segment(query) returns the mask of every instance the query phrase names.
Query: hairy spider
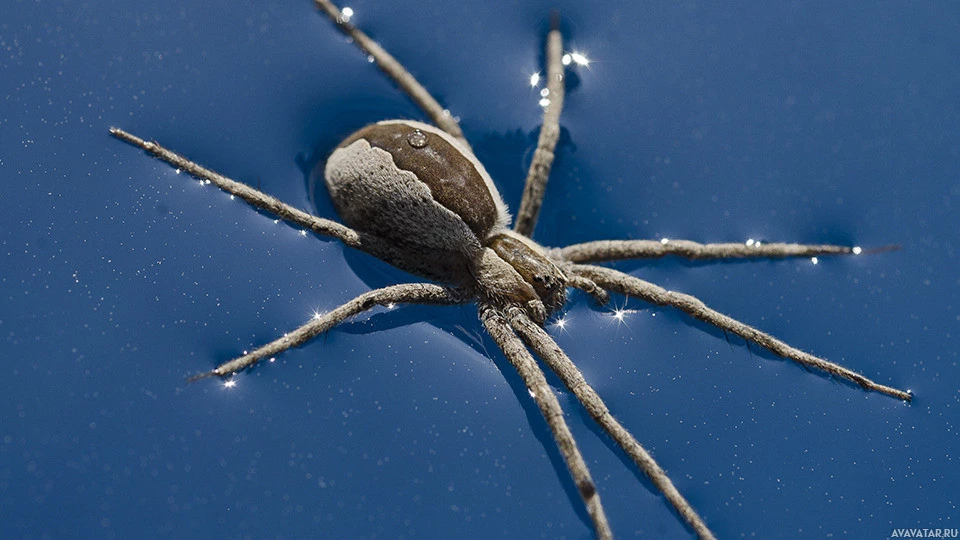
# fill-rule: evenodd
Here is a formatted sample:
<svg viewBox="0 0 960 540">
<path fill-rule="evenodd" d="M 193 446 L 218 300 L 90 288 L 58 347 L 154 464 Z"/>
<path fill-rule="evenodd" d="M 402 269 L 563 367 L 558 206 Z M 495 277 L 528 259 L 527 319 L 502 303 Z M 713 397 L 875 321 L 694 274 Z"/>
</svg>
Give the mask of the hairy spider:
<svg viewBox="0 0 960 540">
<path fill-rule="evenodd" d="M 667 290 L 619 271 L 588 263 L 675 255 L 691 259 L 765 258 L 804 257 L 863 253 L 859 247 L 770 243 L 701 244 L 682 240 L 638 241 L 596 241 L 548 250 L 531 239 L 554 156 L 564 95 L 564 63 L 558 19 L 554 14 L 546 41 L 547 89 L 543 122 L 513 230 L 507 229 L 511 218 L 490 176 L 476 158 L 456 121 L 394 58 L 349 22 L 350 17 L 327 0 L 315 0 L 316 5 L 348 36 L 433 120 L 437 127 L 415 121 L 389 120 L 365 127 L 342 142 L 325 163 L 324 176 L 336 210 L 348 226 L 303 212 L 251 187 L 226 178 L 158 145 L 114 127 L 110 133 L 280 218 L 373 255 L 411 273 L 443 284 L 422 283 L 396 285 L 367 292 L 276 340 L 189 380 L 228 376 L 309 340 L 354 316 L 381 304 L 478 304 L 481 322 L 519 373 L 552 433 L 600 539 L 612 536 L 597 489 L 567 425 L 561 407 L 531 351 L 550 367 L 600 426 L 651 480 L 691 529 L 702 538 L 713 538 L 711 531 L 637 439 L 615 419 L 575 365 L 542 327 L 545 321 L 564 306 L 568 286 L 583 290 L 602 304 L 608 301 L 609 291 L 677 309 L 797 363 L 852 382 L 864 388 L 910 402 L 912 393 L 877 383 L 853 371 L 790 346 L 769 335 L 711 309 L 693 296 Z"/>
</svg>

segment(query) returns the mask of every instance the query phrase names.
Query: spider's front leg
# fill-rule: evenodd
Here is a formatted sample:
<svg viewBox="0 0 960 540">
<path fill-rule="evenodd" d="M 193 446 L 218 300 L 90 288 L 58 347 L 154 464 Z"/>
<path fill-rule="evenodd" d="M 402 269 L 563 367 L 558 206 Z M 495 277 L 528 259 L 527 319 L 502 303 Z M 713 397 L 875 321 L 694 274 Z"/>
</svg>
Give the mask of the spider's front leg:
<svg viewBox="0 0 960 540">
<path fill-rule="evenodd" d="M 750 241 L 746 243 L 721 243 L 703 244 L 686 240 L 663 239 L 658 241 L 654 240 L 603 240 L 576 244 L 553 250 L 553 257 L 571 263 L 590 263 L 634 259 L 653 259 L 673 255 L 692 260 L 746 259 L 767 258 L 771 259 L 839 255 L 856 255 L 896 250 L 899 246 L 893 245 L 869 249 L 836 245 L 779 243 L 765 243 Z"/>
<path fill-rule="evenodd" d="M 563 267 L 564 271 L 590 279 L 601 287 L 624 295 L 634 297 L 656 305 L 675 307 L 695 318 L 761 346 L 774 353 L 809 368 L 815 369 L 852 382 L 866 390 L 879 392 L 909 402 L 913 397 L 912 393 L 878 383 L 852 370 L 792 347 L 770 335 L 710 308 L 698 299 L 692 296 L 668 290 L 640 279 L 612 269 L 591 265 L 580 265 L 568 264 Z"/>
<path fill-rule="evenodd" d="M 600 396 L 587 382 L 581 372 L 566 354 L 540 326 L 532 322 L 522 310 L 513 309 L 508 312 L 509 324 L 562 381 L 584 407 L 594 420 L 634 462 L 637 466 L 663 494 L 674 509 L 695 532 L 701 539 L 713 539 L 714 536 L 697 512 L 676 488 L 665 472 L 633 435 L 614 418 Z"/>
<path fill-rule="evenodd" d="M 482 305 L 480 311 L 481 321 L 488 332 L 520 375 L 548 425 L 592 521 L 596 535 L 600 539 L 611 539 L 612 535 L 600 498 L 585 461 L 565 420 L 563 411 L 543 372 L 500 311 L 489 305 Z"/>
<path fill-rule="evenodd" d="M 425 283 L 395 285 L 367 292 L 329 312 L 315 316 L 312 320 L 293 331 L 240 357 L 224 363 L 212 370 L 189 378 L 188 382 L 216 376 L 225 377 L 237 372 L 251 367 L 264 358 L 270 358 L 288 349 L 302 345 L 339 324 L 349 318 L 364 312 L 376 306 L 384 306 L 394 304 L 426 304 L 439 305 L 462 304 L 472 300 L 472 296 L 462 290 Z"/>
</svg>

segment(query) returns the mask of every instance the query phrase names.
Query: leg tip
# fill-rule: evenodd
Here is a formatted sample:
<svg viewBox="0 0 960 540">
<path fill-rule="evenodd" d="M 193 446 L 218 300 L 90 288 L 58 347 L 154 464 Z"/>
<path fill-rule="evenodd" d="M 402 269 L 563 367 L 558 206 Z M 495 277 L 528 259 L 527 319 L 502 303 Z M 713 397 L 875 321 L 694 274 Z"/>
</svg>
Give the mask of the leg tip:
<svg viewBox="0 0 960 540">
<path fill-rule="evenodd" d="M 189 384 L 205 379 L 221 375 L 215 370 L 211 370 L 211 371 L 198 374 L 188 377 L 185 381 Z"/>
<path fill-rule="evenodd" d="M 147 144 L 144 140 L 116 127 L 110 127 L 109 132 L 112 136 L 145 149 Z"/>
<path fill-rule="evenodd" d="M 901 244 L 891 244 L 887 245 L 874 248 L 862 249 L 861 252 L 863 254 L 876 254 L 890 252 L 894 251 L 898 251 L 902 248 Z"/>
</svg>

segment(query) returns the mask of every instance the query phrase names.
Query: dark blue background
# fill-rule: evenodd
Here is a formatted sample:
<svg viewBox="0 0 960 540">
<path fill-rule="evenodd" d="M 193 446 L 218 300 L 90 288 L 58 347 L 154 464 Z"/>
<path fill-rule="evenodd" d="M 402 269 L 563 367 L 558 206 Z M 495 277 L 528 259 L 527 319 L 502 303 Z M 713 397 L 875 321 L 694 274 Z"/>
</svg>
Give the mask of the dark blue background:
<svg viewBox="0 0 960 540">
<path fill-rule="evenodd" d="M 476 321 L 473 308 L 408 308 L 375 312 L 242 377 L 231 390 L 214 380 L 186 386 L 183 379 L 294 328 L 312 316 L 374 287 L 413 278 L 334 242 L 299 233 L 107 136 L 108 126 L 123 126 L 299 207 L 335 216 L 323 192 L 313 199 L 306 172 L 346 134 L 372 120 L 422 115 L 305 0 L 284 2 L 5 2 L 0 9 L 0 332 L 0 536 L 449 537 L 587 537 L 591 530 L 548 432 L 522 386 Z M 542 0 L 523 2 L 353 1 L 356 22 L 402 60 L 456 115 L 514 209 L 541 115 L 528 76 L 538 69 L 549 9 L 561 9 L 570 43 L 594 61 L 571 77 L 561 149 L 535 238 L 549 246 L 600 238 L 683 238 L 710 242 L 748 239 L 904 246 L 897 253 L 837 259 L 690 264 L 674 259 L 622 266 L 638 276 L 686 293 L 796 345 L 918 395 L 911 406 L 806 372 L 675 312 L 634 303 L 623 326 L 578 294 L 568 306 L 568 330 L 550 329 L 621 420 L 653 453 L 719 536 L 883 538 L 897 527 L 958 527 L 960 274 L 957 255 L 960 70 L 960 11 L 954 3 L 663 3 Z M 621 535 L 685 536 L 685 527 L 565 392 L 560 400 L 596 479 L 614 529 Z"/>
</svg>

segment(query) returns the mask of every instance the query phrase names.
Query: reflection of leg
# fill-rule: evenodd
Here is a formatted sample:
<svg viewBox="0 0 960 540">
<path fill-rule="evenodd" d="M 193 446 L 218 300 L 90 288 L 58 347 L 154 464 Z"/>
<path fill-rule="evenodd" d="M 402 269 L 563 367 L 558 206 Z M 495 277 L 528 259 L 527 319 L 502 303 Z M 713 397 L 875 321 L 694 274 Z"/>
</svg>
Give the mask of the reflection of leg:
<svg viewBox="0 0 960 540">
<path fill-rule="evenodd" d="M 354 43 L 374 59 L 379 68 L 399 86 L 414 102 L 419 107 L 430 117 L 434 124 L 457 139 L 468 148 L 470 148 L 459 126 L 448 110 L 444 109 L 414 77 L 389 53 L 364 33 L 352 25 L 349 21 L 349 17 L 345 17 L 338 7 L 328 0 L 315 0 L 316 6 L 331 19 L 343 33 L 353 39 Z"/>
<path fill-rule="evenodd" d="M 674 255 L 693 260 L 720 259 L 765 258 L 811 257 L 815 256 L 856 254 L 895 250 L 898 246 L 889 246 L 866 250 L 860 248 L 834 245 L 812 245 L 781 243 L 763 244 L 759 242 L 702 244 L 685 240 L 648 240 L 613 240 L 595 241 L 572 245 L 556 250 L 564 261 L 579 263 L 586 263 L 618 260 L 659 258 L 668 255 Z"/>
<path fill-rule="evenodd" d="M 514 226 L 515 231 L 528 237 L 532 235 L 542 204 L 544 193 L 554 158 L 554 152 L 560 133 L 559 120 L 563 106 L 564 94 L 564 70 L 562 62 L 562 37 L 559 27 L 559 16 L 555 13 L 551 22 L 552 28 L 548 35 L 546 47 L 548 103 L 545 108 L 537 146 L 528 174 L 522 198 Z"/>
<path fill-rule="evenodd" d="M 586 381 L 580 371 L 564 352 L 542 328 L 535 324 L 520 310 L 516 309 L 510 313 L 509 322 L 528 346 L 555 372 L 565 385 L 577 398 L 591 416 L 634 462 L 638 467 L 664 495 L 677 512 L 701 538 L 715 538 L 702 519 L 676 488 L 667 475 L 654 459 L 633 436 L 610 413 L 606 405 L 597 393 Z"/>
<path fill-rule="evenodd" d="M 331 311 L 317 316 L 306 324 L 274 341 L 240 357 L 222 364 L 212 371 L 191 377 L 189 382 L 213 376 L 227 376 L 252 366 L 262 359 L 274 356 L 290 348 L 300 346 L 322 333 L 329 330 L 349 318 L 379 305 L 398 304 L 454 304 L 465 303 L 471 300 L 469 296 L 458 290 L 431 284 L 401 284 L 367 292 Z"/>
<path fill-rule="evenodd" d="M 225 177 L 183 157 L 165 148 L 154 142 L 146 141 L 118 128 L 111 128 L 110 133 L 118 138 L 143 149 L 162 160 L 203 180 L 207 180 L 225 191 L 243 199 L 252 205 L 284 220 L 307 228 L 318 234 L 336 238 L 353 247 L 360 247 L 360 236 L 353 230 L 336 222 L 314 216 L 291 206 L 273 197 L 244 184 Z"/>
<path fill-rule="evenodd" d="M 550 428 L 556 443 L 592 520 L 597 538 L 604 539 L 613 537 L 597 492 L 586 464 L 567 425 L 559 402 L 548 384 L 542 371 L 528 351 L 499 312 L 490 306 L 482 306 L 479 314 L 486 329 L 496 342 L 512 365 L 516 368 Z"/>
<path fill-rule="evenodd" d="M 667 290 L 653 284 L 615 270 L 591 265 L 572 265 L 565 270 L 591 279 L 604 288 L 622 294 L 638 298 L 653 304 L 663 306 L 667 305 L 675 307 L 693 317 L 759 345 L 780 356 L 791 360 L 809 368 L 813 368 L 855 383 L 865 389 L 878 392 L 907 401 L 912 399 L 912 393 L 877 383 L 858 373 L 790 346 L 772 336 L 707 307 L 703 302 L 692 296 Z"/>
</svg>

